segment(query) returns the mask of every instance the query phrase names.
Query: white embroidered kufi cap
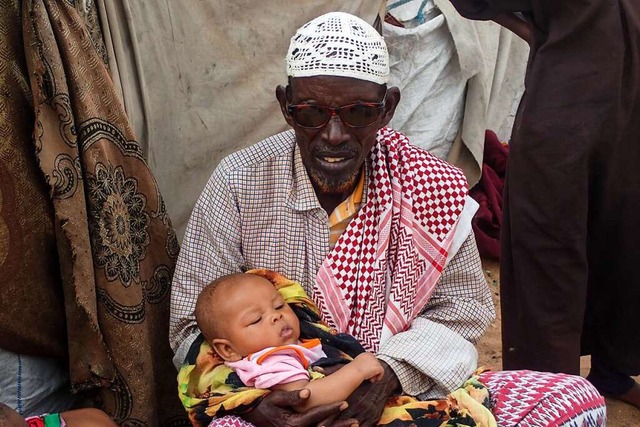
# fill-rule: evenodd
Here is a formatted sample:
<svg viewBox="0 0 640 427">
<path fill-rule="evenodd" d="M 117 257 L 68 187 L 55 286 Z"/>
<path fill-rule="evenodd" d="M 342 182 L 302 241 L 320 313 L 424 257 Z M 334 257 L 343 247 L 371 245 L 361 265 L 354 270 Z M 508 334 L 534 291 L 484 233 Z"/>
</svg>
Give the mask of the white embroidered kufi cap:
<svg viewBox="0 0 640 427">
<path fill-rule="evenodd" d="M 383 37 L 370 25 L 363 20 L 350 14 L 341 12 L 330 12 L 314 19 L 301 27 L 291 39 L 286 59 L 287 65 L 287 73 L 289 77 L 334 76 L 350 77 L 386 85 L 389 75 L 389 56 Z"/>
</svg>

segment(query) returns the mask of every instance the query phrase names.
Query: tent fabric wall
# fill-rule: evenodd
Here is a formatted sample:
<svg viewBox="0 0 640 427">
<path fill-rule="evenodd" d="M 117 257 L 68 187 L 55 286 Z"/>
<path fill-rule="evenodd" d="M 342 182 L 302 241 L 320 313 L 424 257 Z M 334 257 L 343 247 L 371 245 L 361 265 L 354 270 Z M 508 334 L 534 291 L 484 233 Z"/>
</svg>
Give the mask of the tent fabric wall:
<svg viewBox="0 0 640 427">
<path fill-rule="evenodd" d="M 226 155 L 287 128 L 274 95 L 276 85 L 286 83 L 284 56 L 290 39 L 296 28 L 312 18 L 328 11 L 337 10 L 353 13 L 372 23 L 385 12 L 385 2 L 368 0 L 351 1 L 321 0 L 297 2 L 293 8 L 290 1 L 274 0 L 268 2 L 205 0 L 197 2 L 166 2 L 158 4 L 128 0 L 97 0 L 114 83 L 119 86 L 125 107 L 161 189 L 178 235 L 182 235 L 194 204 L 215 166 Z M 490 23 L 472 23 L 462 19 L 447 1 L 435 1 L 446 17 L 457 49 L 465 54 L 460 56 L 461 69 L 468 81 L 464 120 L 461 132 L 451 150 L 450 159 L 464 169 L 471 183 L 476 182 L 480 174 L 484 130 L 490 118 L 503 116 L 505 108 L 496 108 L 490 103 L 500 99 L 511 108 L 515 91 L 504 93 L 499 89 L 514 80 L 521 83 L 526 57 L 526 45 L 520 44 L 517 49 L 510 34 Z M 521 67 L 496 67 L 496 63 L 513 57 Z M 488 59 L 478 53 L 489 52 Z"/>
<path fill-rule="evenodd" d="M 463 169 L 471 185 L 477 183 L 481 175 L 485 130 L 511 129 L 510 124 L 513 120 L 513 111 L 524 89 L 524 76 L 528 59 L 529 49 L 527 44 L 509 31 L 492 22 L 469 21 L 459 15 L 449 0 L 434 0 L 447 19 L 447 24 L 453 36 L 463 74 L 468 80 L 464 117 L 459 136 L 454 143 L 447 160 Z M 510 137 L 510 132 L 499 136 L 507 141 Z"/>
<path fill-rule="evenodd" d="M 429 150 L 463 169 L 471 186 L 478 182 L 481 174 L 485 129 L 503 130 L 502 139 L 508 139 L 513 116 L 509 117 L 522 92 L 528 53 L 527 44 L 507 30 L 492 22 L 469 21 L 461 17 L 447 0 L 412 1 L 408 2 L 402 0 L 391 3 L 389 11 L 399 21 L 409 20 L 409 28 L 401 28 L 384 22 L 383 33 L 387 39 L 391 60 L 391 83 L 401 88 L 402 99 L 391 125 L 407 134 L 412 142 Z M 411 26 L 418 8 L 422 8 L 423 16 L 430 17 L 422 25 Z"/>
</svg>

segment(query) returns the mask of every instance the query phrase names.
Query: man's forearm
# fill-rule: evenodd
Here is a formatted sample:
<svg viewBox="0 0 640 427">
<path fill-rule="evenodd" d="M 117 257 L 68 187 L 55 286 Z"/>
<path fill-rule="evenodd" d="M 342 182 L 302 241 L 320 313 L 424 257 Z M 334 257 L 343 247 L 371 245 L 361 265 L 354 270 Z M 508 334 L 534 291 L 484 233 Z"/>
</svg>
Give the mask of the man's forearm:
<svg viewBox="0 0 640 427">
<path fill-rule="evenodd" d="M 383 379 L 386 391 L 385 393 L 388 397 L 402 392 L 402 387 L 400 381 L 398 377 L 392 368 L 384 361 L 379 359 L 382 366 L 384 370 L 384 374 Z"/>
<path fill-rule="evenodd" d="M 378 359 L 382 366 L 384 373 L 382 379 L 375 383 L 365 382 L 352 393 L 347 400 L 349 407 L 342 413 L 341 418 L 355 418 L 359 420 L 361 425 L 375 425 L 379 419 L 390 396 L 399 393 L 401 389 L 400 383 L 391 367 L 382 360 Z"/>
<path fill-rule="evenodd" d="M 378 358 L 388 363 L 397 373 L 404 393 L 412 395 L 418 395 L 428 392 L 433 392 L 431 397 L 443 397 L 464 382 L 477 366 L 477 352 L 472 344 L 456 333 L 442 325 L 423 318 L 417 318 L 414 322 L 412 328 L 391 338 L 378 352 Z"/>
</svg>

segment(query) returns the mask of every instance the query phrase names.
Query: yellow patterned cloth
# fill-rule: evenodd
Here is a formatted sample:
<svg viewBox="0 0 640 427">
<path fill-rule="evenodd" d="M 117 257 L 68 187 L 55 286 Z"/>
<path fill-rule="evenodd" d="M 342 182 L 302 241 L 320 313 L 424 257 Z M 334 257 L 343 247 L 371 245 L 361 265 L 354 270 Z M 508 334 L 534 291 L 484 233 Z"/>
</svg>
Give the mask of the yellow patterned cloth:
<svg viewBox="0 0 640 427">
<path fill-rule="evenodd" d="M 253 409 L 269 391 L 245 386 L 234 372 L 226 366 L 201 335 L 194 344 L 178 374 L 179 395 L 193 425 L 199 427 L 207 426 L 213 418 L 228 415 L 239 415 Z M 379 422 L 380 426 L 452 427 L 461 426 L 496 427 L 496 422 L 489 409 L 490 401 L 488 389 L 478 380 L 479 370 L 458 389 L 442 400 L 420 401 L 410 396 L 397 396 L 390 398 Z M 321 367 L 337 363 L 346 363 L 363 350 L 361 345 L 350 335 L 336 333 L 320 320 L 318 309 L 299 284 L 269 270 L 252 270 L 247 273 L 260 275 L 271 281 L 300 319 L 301 339 L 319 338 L 327 355 L 327 360 L 320 360 Z M 322 375 L 311 370 L 312 379 Z"/>
</svg>

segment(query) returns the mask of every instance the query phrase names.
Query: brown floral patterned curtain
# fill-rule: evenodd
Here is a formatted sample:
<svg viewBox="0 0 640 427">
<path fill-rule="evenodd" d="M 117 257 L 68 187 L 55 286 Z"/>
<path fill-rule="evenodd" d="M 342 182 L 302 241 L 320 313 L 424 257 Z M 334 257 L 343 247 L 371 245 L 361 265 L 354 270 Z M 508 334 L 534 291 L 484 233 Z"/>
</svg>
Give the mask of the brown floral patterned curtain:
<svg viewBox="0 0 640 427">
<path fill-rule="evenodd" d="M 68 357 L 72 387 L 75 391 L 98 390 L 101 405 L 116 421 L 125 426 L 188 425 L 177 396 L 175 371 L 168 342 L 168 317 L 170 282 L 178 249 L 177 240 L 156 183 L 140 150 L 109 76 L 95 37 L 91 37 L 73 1 L 53 0 L 0 0 L 0 43 L 2 91 L 0 95 L 0 132 L 9 136 L 0 145 L 2 176 L 0 187 L 0 266 L 4 275 L 28 275 L 40 277 L 23 283 L 23 288 L 3 284 L 2 289 L 25 314 L 33 312 L 43 328 L 38 331 L 30 319 L 21 319 L 11 343 L 0 340 L 0 347 L 30 354 Z M 23 41 L 15 27 L 16 14 L 21 12 Z M 20 259 L 28 255 L 43 256 L 29 263 Z M 4 161 L 8 154 L 19 154 L 13 162 Z M 35 245 L 28 241 L 34 234 L 42 241 Z M 16 253 L 22 244 L 26 252 Z"/>
</svg>

